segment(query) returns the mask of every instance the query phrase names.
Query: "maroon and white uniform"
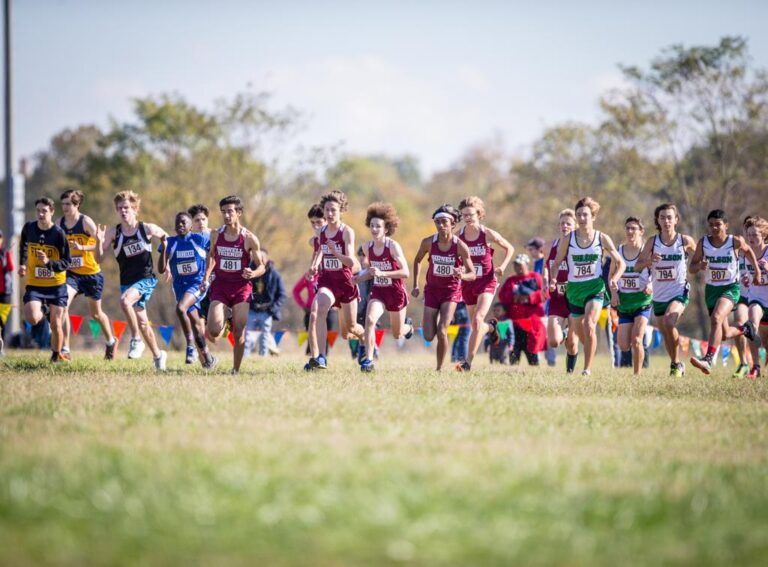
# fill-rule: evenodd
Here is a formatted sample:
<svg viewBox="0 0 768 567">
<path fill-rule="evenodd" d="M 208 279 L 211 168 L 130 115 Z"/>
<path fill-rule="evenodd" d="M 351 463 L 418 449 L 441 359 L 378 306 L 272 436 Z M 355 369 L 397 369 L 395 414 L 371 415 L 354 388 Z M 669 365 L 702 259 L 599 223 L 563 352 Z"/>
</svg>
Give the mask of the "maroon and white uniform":
<svg viewBox="0 0 768 567">
<path fill-rule="evenodd" d="M 497 283 L 492 258 L 494 251 L 487 242 L 485 227 L 481 226 L 478 238 L 472 241 L 467 239 L 464 227 L 459 234 L 459 238 L 468 246 L 476 277 L 475 281 L 462 281 L 461 285 L 463 300 L 468 305 L 476 305 L 480 294 L 486 293 L 495 294 Z"/>
<path fill-rule="evenodd" d="M 249 303 L 252 290 L 251 280 L 243 278 L 242 270 L 250 266 L 250 254 L 246 247 L 247 230 L 242 227 L 235 241 L 227 241 L 225 231 L 227 227 L 223 226 L 219 229 L 215 247 L 211 252 L 215 261 L 213 273 L 214 278 L 211 284 L 209 295 L 211 301 L 219 301 L 230 307 L 240 303 Z"/>
<path fill-rule="evenodd" d="M 439 247 L 439 238 L 436 233 L 433 238 L 429 256 L 429 262 L 424 293 L 425 297 L 425 306 L 430 308 L 439 309 L 442 303 L 449 302 L 458 302 L 462 301 L 461 286 L 461 281 L 454 273 L 454 268 L 459 267 L 462 263 L 458 253 L 458 237 L 453 236 L 448 251 L 442 251 Z"/>
<path fill-rule="evenodd" d="M 335 300 L 334 306 L 338 307 L 342 304 L 347 304 L 359 298 L 358 287 L 351 282 L 352 272 L 350 267 L 345 267 L 339 259 L 330 252 L 329 246 L 336 246 L 342 255 L 348 255 L 346 244 L 343 237 L 346 225 L 342 224 L 333 237 L 327 237 L 328 225 L 322 228 L 318 238 L 322 257 L 318 282 L 318 289 L 325 288 L 333 293 Z"/>
<path fill-rule="evenodd" d="M 375 277 L 373 280 L 370 300 L 376 300 L 381 301 L 388 312 L 398 312 L 408 305 L 408 297 L 403 278 Z M 386 272 L 400 270 L 402 267 L 393 256 L 390 245 L 392 240 L 386 237 L 383 252 L 379 255 L 375 254 L 375 243 L 371 240 L 368 245 L 368 257 L 370 266 Z"/>
<path fill-rule="evenodd" d="M 547 314 L 551 316 L 555 316 L 565 318 L 569 317 L 570 313 L 566 299 L 565 292 L 568 280 L 568 268 L 567 259 L 561 262 L 560 266 L 556 267 L 554 263 L 557 254 L 559 243 L 559 239 L 552 244 L 549 256 L 547 260 L 547 265 L 549 272 L 549 278 L 552 279 L 552 275 L 556 273 L 556 278 L 557 284 L 554 292 L 550 292 L 550 296 Z M 547 281 L 545 285 L 550 285 Z"/>
</svg>

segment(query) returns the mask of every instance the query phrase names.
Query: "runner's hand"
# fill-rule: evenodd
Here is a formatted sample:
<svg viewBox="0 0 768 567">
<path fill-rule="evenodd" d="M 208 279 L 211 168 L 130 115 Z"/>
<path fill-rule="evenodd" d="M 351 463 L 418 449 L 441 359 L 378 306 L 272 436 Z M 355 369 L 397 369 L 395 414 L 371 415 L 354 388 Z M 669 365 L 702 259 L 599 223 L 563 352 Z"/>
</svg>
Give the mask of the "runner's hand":
<svg viewBox="0 0 768 567">
<path fill-rule="evenodd" d="M 416 287 L 412 288 L 411 294 L 414 298 L 418 298 L 420 294 L 420 289 L 419 287 Z"/>
<path fill-rule="evenodd" d="M 37 261 L 43 265 L 47 264 L 48 260 L 48 258 L 46 254 L 43 250 L 37 250 L 36 255 Z"/>
</svg>

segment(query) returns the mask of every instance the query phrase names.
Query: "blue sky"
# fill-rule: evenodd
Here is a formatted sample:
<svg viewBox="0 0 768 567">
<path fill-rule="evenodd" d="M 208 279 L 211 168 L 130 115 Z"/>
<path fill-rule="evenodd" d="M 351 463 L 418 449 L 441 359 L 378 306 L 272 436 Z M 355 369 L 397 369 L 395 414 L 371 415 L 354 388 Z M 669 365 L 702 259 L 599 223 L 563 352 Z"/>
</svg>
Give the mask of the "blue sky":
<svg viewBox="0 0 768 567">
<path fill-rule="evenodd" d="M 427 0 L 365 2 L 193 0 L 180 1 L 14 0 L 15 157 L 30 156 L 46 146 L 51 136 L 61 129 L 87 123 L 106 125 L 109 115 L 121 121 L 130 117 L 130 97 L 174 91 L 203 106 L 247 88 L 273 91 L 276 105 L 292 104 L 308 116 L 308 124 L 295 143 L 328 146 L 341 142 L 346 151 L 360 153 L 414 154 L 427 173 L 450 165 L 470 146 L 499 136 L 510 153 L 521 153 L 546 127 L 567 120 L 594 121 L 598 115 L 597 98 L 605 89 L 622 84 L 616 63 L 645 65 L 661 48 L 674 43 L 712 44 L 725 34 L 748 36 L 754 63 L 768 68 L 768 3 L 740 1 L 515 2 Z"/>
</svg>

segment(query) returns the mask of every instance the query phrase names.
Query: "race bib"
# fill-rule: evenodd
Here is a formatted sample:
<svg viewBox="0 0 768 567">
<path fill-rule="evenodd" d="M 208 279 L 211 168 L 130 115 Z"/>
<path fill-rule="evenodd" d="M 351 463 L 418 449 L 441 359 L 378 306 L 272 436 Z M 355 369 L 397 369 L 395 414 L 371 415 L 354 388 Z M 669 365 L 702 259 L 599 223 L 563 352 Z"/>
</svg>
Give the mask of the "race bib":
<svg viewBox="0 0 768 567">
<path fill-rule="evenodd" d="M 575 265 L 575 272 L 576 270 L 575 277 L 578 278 L 586 278 L 594 276 L 594 266 L 593 262 L 588 264 L 579 264 Z"/>
<path fill-rule="evenodd" d="M 81 256 L 72 256 L 71 259 L 70 265 L 70 269 L 75 269 L 84 267 L 83 266 L 83 257 Z"/>
<path fill-rule="evenodd" d="M 375 277 L 374 280 L 374 285 L 377 286 L 391 286 L 392 284 L 392 279 L 387 277 Z"/>
<path fill-rule="evenodd" d="M 144 252 L 145 250 L 143 243 L 139 242 L 131 242 L 133 243 L 125 244 L 123 247 L 124 252 L 127 257 L 133 257 L 138 255 Z"/>
<path fill-rule="evenodd" d="M 51 279 L 55 276 L 51 269 L 41 266 L 35 266 L 35 279 Z"/>
<path fill-rule="evenodd" d="M 474 267 L 474 271 L 476 275 L 478 278 L 483 276 L 483 266 L 480 264 L 474 264 L 473 267 Z"/>
<path fill-rule="evenodd" d="M 724 269 L 710 269 L 711 279 L 712 282 L 719 282 L 728 281 L 729 277 L 728 276 L 728 270 Z"/>
<path fill-rule="evenodd" d="M 668 282 L 677 280 L 677 267 L 673 266 L 667 267 L 656 267 L 654 271 L 654 279 L 659 282 Z"/>
<path fill-rule="evenodd" d="M 196 261 L 192 261 L 177 263 L 177 270 L 179 275 L 195 275 L 198 271 L 198 266 Z"/>
<path fill-rule="evenodd" d="M 639 290 L 639 279 L 636 277 L 621 277 L 621 288 L 624 290 L 636 291 Z"/>
<path fill-rule="evenodd" d="M 435 263 L 437 264 L 433 264 L 433 275 L 440 277 L 448 277 L 453 275 L 453 266 L 448 264 L 439 264 Z"/>
<path fill-rule="evenodd" d="M 323 258 L 323 269 L 329 271 L 338 271 L 342 269 L 342 265 L 341 261 L 337 258 L 333 257 L 327 257 L 327 256 Z"/>
<path fill-rule="evenodd" d="M 567 283 L 557 283 L 556 286 L 556 290 L 558 295 L 564 296 L 566 292 L 566 289 Z"/>
<path fill-rule="evenodd" d="M 220 267 L 222 271 L 229 272 L 240 272 L 242 269 L 241 259 L 222 259 Z"/>
</svg>

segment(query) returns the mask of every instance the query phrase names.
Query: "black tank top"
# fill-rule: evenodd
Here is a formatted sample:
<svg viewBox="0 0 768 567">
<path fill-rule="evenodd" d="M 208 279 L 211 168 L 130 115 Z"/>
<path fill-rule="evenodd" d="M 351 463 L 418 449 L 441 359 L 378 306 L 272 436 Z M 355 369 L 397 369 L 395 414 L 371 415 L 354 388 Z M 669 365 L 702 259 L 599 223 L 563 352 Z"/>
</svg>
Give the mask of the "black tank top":
<svg viewBox="0 0 768 567">
<path fill-rule="evenodd" d="M 139 222 L 135 234 L 130 236 L 124 235 L 120 225 L 116 225 L 116 233 L 113 248 L 119 267 L 120 277 L 120 285 L 129 286 L 143 279 L 154 277 L 150 240 L 145 231 L 143 222 Z"/>
</svg>

